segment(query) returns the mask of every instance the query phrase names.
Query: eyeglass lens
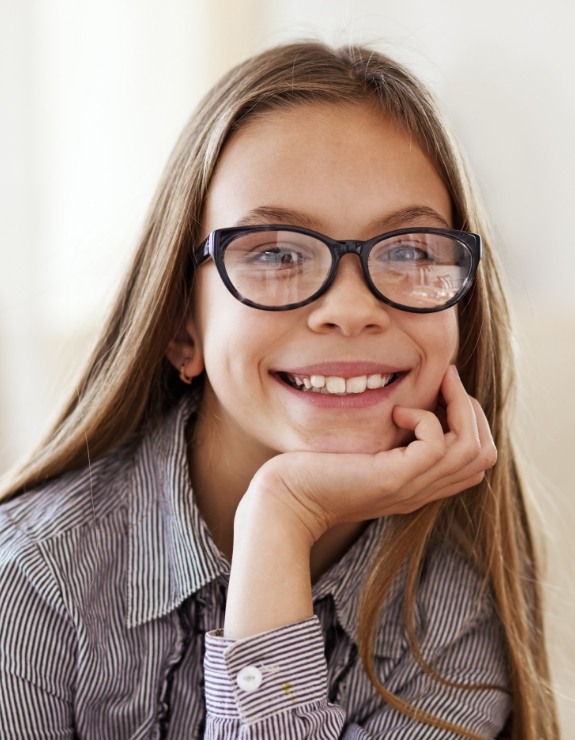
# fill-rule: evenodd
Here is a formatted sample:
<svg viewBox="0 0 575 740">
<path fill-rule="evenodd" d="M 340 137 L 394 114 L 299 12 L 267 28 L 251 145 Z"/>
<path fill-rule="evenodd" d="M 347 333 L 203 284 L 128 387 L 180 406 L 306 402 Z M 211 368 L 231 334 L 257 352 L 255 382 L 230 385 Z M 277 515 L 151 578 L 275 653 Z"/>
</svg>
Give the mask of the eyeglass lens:
<svg viewBox="0 0 575 740">
<path fill-rule="evenodd" d="M 241 296 L 262 306 L 280 307 L 304 301 L 319 291 L 329 275 L 333 261 L 330 249 L 325 243 L 311 235 L 285 230 L 251 232 L 239 235 L 227 245 L 224 256 L 224 265 L 230 281 Z M 377 290 L 384 296 L 395 303 L 412 308 L 436 308 L 449 302 L 460 292 L 471 272 L 472 256 L 466 245 L 453 236 L 429 233 L 414 233 L 390 236 L 376 243 L 369 252 L 367 262 L 370 279 Z"/>
</svg>

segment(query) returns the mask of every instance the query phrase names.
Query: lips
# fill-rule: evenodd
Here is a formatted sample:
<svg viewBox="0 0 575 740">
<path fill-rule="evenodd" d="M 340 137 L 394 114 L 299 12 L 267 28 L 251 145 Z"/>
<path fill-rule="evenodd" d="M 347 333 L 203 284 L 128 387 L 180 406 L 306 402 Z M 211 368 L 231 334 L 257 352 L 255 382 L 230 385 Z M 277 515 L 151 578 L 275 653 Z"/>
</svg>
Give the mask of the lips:
<svg viewBox="0 0 575 740">
<path fill-rule="evenodd" d="M 399 373 L 374 373 L 345 377 L 336 375 L 312 374 L 308 375 L 283 372 L 278 374 L 285 383 L 298 390 L 304 392 L 343 396 L 362 393 L 368 390 L 376 390 L 385 387 L 397 379 Z"/>
</svg>

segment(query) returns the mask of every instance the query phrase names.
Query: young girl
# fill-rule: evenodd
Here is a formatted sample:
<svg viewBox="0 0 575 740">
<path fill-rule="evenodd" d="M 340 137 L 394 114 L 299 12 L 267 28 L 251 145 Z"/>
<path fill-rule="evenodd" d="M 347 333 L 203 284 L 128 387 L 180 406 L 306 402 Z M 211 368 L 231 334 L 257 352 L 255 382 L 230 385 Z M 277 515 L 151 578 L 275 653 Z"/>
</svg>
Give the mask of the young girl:
<svg viewBox="0 0 575 740">
<path fill-rule="evenodd" d="M 542 632 L 537 565 L 508 427 L 511 380 L 508 317 L 489 239 L 458 155 L 426 90 L 403 68 L 381 54 L 360 47 L 335 51 L 313 42 L 274 48 L 238 66 L 204 100 L 177 144 L 149 217 L 139 250 L 83 378 L 46 441 L 6 488 L 0 514 L 0 712 L 2 737 L 163 738 L 557 738 L 558 734 Z"/>
</svg>

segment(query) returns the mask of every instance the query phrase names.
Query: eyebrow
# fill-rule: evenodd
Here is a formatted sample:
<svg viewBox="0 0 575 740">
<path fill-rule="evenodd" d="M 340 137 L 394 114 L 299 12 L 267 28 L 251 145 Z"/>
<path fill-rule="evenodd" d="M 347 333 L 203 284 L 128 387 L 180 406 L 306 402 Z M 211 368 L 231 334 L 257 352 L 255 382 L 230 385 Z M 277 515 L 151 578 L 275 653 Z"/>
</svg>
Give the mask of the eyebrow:
<svg viewBox="0 0 575 740">
<path fill-rule="evenodd" d="M 451 224 L 441 215 L 431 207 L 419 205 L 414 205 L 394 212 L 367 224 L 368 230 L 375 234 L 410 226 L 437 226 L 445 228 L 452 228 Z M 261 206 L 251 210 L 236 222 L 235 226 L 243 226 L 277 224 L 296 225 L 320 231 L 323 225 L 320 221 L 305 213 L 300 211 L 273 206 Z"/>
<path fill-rule="evenodd" d="M 440 214 L 432 208 L 425 206 L 416 205 L 399 210 L 369 225 L 375 228 L 381 227 L 389 230 L 414 225 L 414 226 L 425 225 L 439 225 L 445 228 L 452 228 L 451 224 Z"/>
<path fill-rule="evenodd" d="M 236 222 L 235 226 L 267 225 L 272 224 L 298 225 L 313 229 L 318 227 L 318 222 L 314 219 L 302 212 L 278 207 L 272 207 L 262 206 L 251 210 Z"/>
</svg>

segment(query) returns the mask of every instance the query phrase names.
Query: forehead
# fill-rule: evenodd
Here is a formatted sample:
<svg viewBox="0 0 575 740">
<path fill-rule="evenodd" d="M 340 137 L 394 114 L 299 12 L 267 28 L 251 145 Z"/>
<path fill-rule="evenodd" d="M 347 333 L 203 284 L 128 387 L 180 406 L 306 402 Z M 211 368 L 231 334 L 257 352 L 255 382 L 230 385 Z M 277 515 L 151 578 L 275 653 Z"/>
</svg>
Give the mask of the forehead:
<svg viewBox="0 0 575 740">
<path fill-rule="evenodd" d="M 384 222 L 396 212 L 419 208 L 436 212 L 444 223 L 451 224 L 451 201 L 446 188 L 432 163 L 412 135 L 367 102 L 339 104 L 328 103 L 299 105 L 266 112 L 250 119 L 231 135 L 222 152 L 211 183 L 203 215 L 203 223 L 205 231 L 246 222 L 246 215 L 258 210 L 272 213 L 286 211 L 299 215 L 297 223 L 324 231 L 335 238 L 368 237 L 372 224 Z"/>
</svg>

